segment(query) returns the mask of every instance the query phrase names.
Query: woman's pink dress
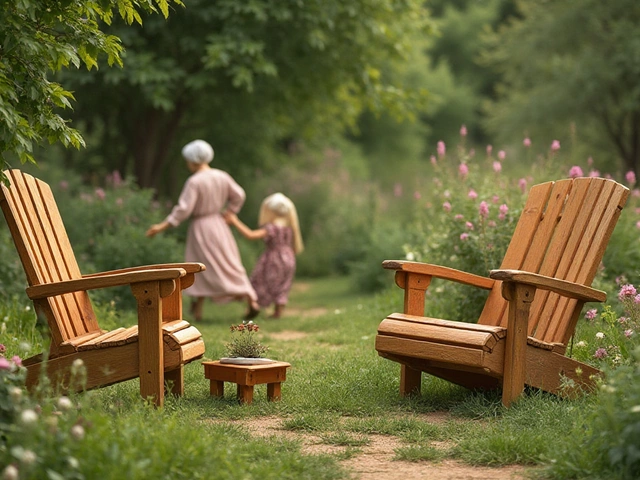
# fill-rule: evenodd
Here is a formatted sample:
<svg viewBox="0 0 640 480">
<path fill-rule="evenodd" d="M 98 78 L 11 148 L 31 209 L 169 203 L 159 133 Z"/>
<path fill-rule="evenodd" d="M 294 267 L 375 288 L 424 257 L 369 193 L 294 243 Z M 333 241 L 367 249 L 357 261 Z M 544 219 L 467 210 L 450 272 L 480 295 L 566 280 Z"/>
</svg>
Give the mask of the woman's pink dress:
<svg viewBox="0 0 640 480">
<path fill-rule="evenodd" d="M 206 270 L 196 276 L 195 283 L 183 292 L 192 297 L 207 297 L 216 302 L 222 303 L 248 296 L 254 301 L 258 298 L 249 280 L 241 259 L 237 244 L 229 226 L 221 213 L 225 208 L 235 213 L 240 210 L 245 200 L 245 192 L 233 179 L 229 174 L 221 170 L 214 168 L 197 172 L 188 178 L 180 195 L 178 202 L 166 220 L 174 227 L 191 217 L 186 243 L 185 261 L 190 262 L 200 262 L 206 265 Z"/>
<path fill-rule="evenodd" d="M 259 258 L 251 275 L 251 282 L 258 296 L 258 302 L 261 307 L 266 307 L 271 304 L 286 305 L 288 301 L 288 296 L 293 280 L 296 268 L 296 257 L 293 247 L 293 232 L 291 228 L 283 226 L 278 226 L 270 223 L 263 226 L 267 233 L 264 239 L 266 249 Z"/>
</svg>

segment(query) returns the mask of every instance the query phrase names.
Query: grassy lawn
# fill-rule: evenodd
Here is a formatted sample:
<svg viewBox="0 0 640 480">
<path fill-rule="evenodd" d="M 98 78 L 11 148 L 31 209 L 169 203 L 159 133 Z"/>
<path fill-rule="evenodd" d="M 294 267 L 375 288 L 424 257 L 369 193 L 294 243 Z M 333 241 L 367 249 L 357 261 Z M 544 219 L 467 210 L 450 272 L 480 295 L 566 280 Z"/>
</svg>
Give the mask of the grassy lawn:
<svg viewBox="0 0 640 480">
<path fill-rule="evenodd" d="M 402 293 L 398 288 L 377 296 L 365 296 L 352 293 L 345 277 L 296 281 L 284 319 L 266 319 L 267 311 L 257 318 L 262 343 L 270 346 L 267 357 L 288 362 L 292 365 L 282 386 L 282 402 L 267 402 L 265 385 L 255 386 L 253 405 L 238 405 L 234 385 L 226 384 L 224 399 L 211 397 L 200 361 L 188 365 L 186 371 L 186 394 L 182 399 L 167 398 L 165 415 L 205 425 L 230 440 L 270 446 L 272 452 L 299 452 L 300 442 L 285 439 L 287 435 L 256 435 L 250 424 L 269 418 L 280 431 L 312 434 L 319 443 L 339 448 L 312 457 L 323 466 L 314 468 L 311 478 L 321 469 L 325 478 L 340 478 L 347 475 L 337 461 L 358 455 L 373 435 L 386 435 L 396 440 L 395 459 L 415 462 L 454 459 L 472 465 L 496 466 L 511 465 L 538 466 L 549 460 L 591 407 L 592 397 L 568 401 L 532 391 L 510 409 L 503 409 L 498 394 L 477 394 L 432 377 L 423 378 L 422 396 L 405 399 L 399 396 L 399 365 L 379 357 L 374 348 L 376 327 L 388 313 L 401 310 Z M 240 321 L 245 305 L 237 303 L 224 305 L 208 303 L 205 307 L 204 320 L 198 324 L 206 343 L 205 361 L 224 357 L 224 345 L 230 338 L 229 326 Z M 107 410 L 126 415 L 136 410 L 138 381 L 130 381 L 91 393 Z M 268 469 L 263 468 L 264 478 L 269 478 Z"/>
</svg>

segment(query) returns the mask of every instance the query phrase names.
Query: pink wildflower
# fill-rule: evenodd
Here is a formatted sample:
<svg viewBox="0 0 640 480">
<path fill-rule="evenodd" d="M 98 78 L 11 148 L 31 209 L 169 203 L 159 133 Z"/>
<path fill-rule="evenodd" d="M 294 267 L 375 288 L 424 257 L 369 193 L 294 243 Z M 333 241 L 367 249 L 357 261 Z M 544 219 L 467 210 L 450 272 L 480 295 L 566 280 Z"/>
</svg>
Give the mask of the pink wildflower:
<svg viewBox="0 0 640 480">
<path fill-rule="evenodd" d="M 501 220 L 505 220 L 507 214 L 509 209 L 507 205 L 506 204 L 502 204 L 499 208 L 499 213 L 500 211 L 498 218 Z"/>
<path fill-rule="evenodd" d="M 489 212 L 489 207 L 486 201 L 482 201 L 479 206 L 479 213 L 481 217 L 485 218 L 488 216 Z"/>
<path fill-rule="evenodd" d="M 496 227 L 496 225 L 497 225 L 495 221 L 491 220 L 488 222 L 488 226 L 491 227 Z"/>
<path fill-rule="evenodd" d="M 594 354 L 594 357 L 597 358 L 603 358 L 607 356 L 607 352 L 606 349 L 601 347 L 602 348 L 598 348 Z"/>
<path fill-rule="evenodd" d="M 526 149 L 527 148 L 531 147 L 531 139 L 529 137 L 525 137 L 523 141 L 523 145 Z"/>
<path fill-rule="evenodd" d="M 477 192 L 474 191 L 476 190 L 470 189 L 468 193 L 468 198 L 475 200 L 478 196 Z"/>
<path fill-rule="evenodd" d="M 500 199 L 501 198 L 497 195 L 493 195 L 492 198 L 492 203 L 495 204 L 499 203 Z"/>
<path fill-rule="evenodd" d="M 460 240 L 464 241 L 468 239 L 469 235 L 469 234 L 465 232 L 460 235 Z"/>
<path fill-rule="evenodd" d="M 445 201 L 442 206 L 444 211 L 446 212 L 450 212 L 452 208 L 451 202 Z"/>
<path fill-rule="evenodd" d="M 591 170 L 589 173 L 589 177 L 594 178 L 600 177 L 601 175 L 601 173 L 597 170 Z"/>
<path fill-rule="evenodd" d="M 436 166 L 437 165 L 437 161 L 436 156 L 432 155 L 430 157 L 430 161 L 432 165 Z"/>
<path fill-rule="evenodd" d="M 640 228 L 640 222 L 639 220 L 636 224 L 636 226 L 639 230 Z"/>
<path fill-rule="evenodd" d="M 518 182 L 519 188 L 521 189 L 522 193 L 525 193 L 527 185 L 527 182 L 525 178 L 520 178 Z"/>
<path fill-rule="evenodd" d="M 6 353 L 6 346 L 4 344 L 0 344 L 0 354 L 4 353 L 5 351 Z"/>
<path fill-rule="evenodd" d="M 0 357 L 0 370 L 8 370 L 11 368 L 11 364 L 8 359 L 7 359 L 4 357 Z"/>
<path fill-rule="evenodd" d="M 443 192 L 443 196 L 446 198 L 450 198 L 451 196 L 451 192 L 448 190 L 446 190 Z"/>
<path fill-rule="evenodd" d="M 594 165 L 593 164 L 593 159 L 590 155 L 587 160 L 587 164 L 590 166 Z"/>
<path fill-rule="evenodd" d="M 637 294 L 634 298 L 634 303 L 636 304 L 640 304 L 640 294 Z"/>
<path fill-rule="evenodd" d="M 474 224 L 471 222 L 470 221 L 466 221 L 465 225 L 468 230 L 474 230 Z"/>
<path fill-rule="evenodd" d="M 466 137 L 467 135 L 467 130 L 466 125 L 462 124 L 461 128 L 460 129 L 460 136 L 462 137 Z"/>
<path fill-rule="evenodd" d="M 501 171 L 502 167 L 501 163 L 498 161 L 494 161 L 493 164 L 493 168 L 494 172 L 498 173 Z"/>
<path fill-rule="evenodd" d="M 585 314 L 585 318 L 588 320 L 593 320 L 597 315 L 597 310 L 595 309 L 589 309 Z"/>
<path fill-rule="evenodd" d="M 461 163 L 459 166 L 459 173 L 462 178 L 466 178 L 469 172 L 468 166 L 465 163 Z"/>
<path fill-rule="evenodd" d="M 553 140 L 551 145 L 550 148 L 552 152 L 558 151 L 560 148 L 560 142 L 557 140 Z"/>
<path fill-rule="evenodd" d="M 101 188 L 97 188 L 95 191 L 95 196 L 100 200 L 104 200 L 106 196 L 106 195 L 105 191 Z"/>
<path fill-rule="evenodd" d="M 624 331 L 624 334 L 627 339 L 628 338 L 632 336 L 634 332 L 632 329 L 628 329 Z"/>
<path fill-rule="evenodd" d="M 444 142 L 442 141 L 438 141 L 437 144 L 437 153 L 440 158 L 444 157 L 446 152 L 446 146 Z"/>
<path fill-rule="evenodd" d="M 569 177 L 572 178 L 582 177 L 583 176 L 583 172 L 580 166 L 572 166 L 569 172 Z"/>
<path fill-rule="evenodd" d="M 19 367 L 22 366 L 22 361 L 20 357 L 16 355 L 14 355 L 11 360 L 15 365 Z"/>
<path fill-rule="evenodd" d="M 504 150 L 500 150 L 498 153 L 498 157 L 500 161 L 503 161 L 506 157 L 506 152 Z"/>
<path fill-rule="evenodd" d="M 632 192 L 632 196 L 636 198 L 640 197 L 640 189 L 633 189 Z"/>
<path fill-rule="evenodd" d="M 457 214 L 454 216 L 454 220 L 464 220 L 464 216 L 461 214 Z"/>
<path fill-rule="evenodd" d="M 634 286 L 630 284 L 626 284 L 621 287 L 621 288 L 618 295 L 619 300 L 623 301 L 626 297 L 635 297 L 637 293 L 637 292 Z"/>
<path fill-rule="evenodd" d="M 415 191 L 413 195 L 414 199 L 418 200 L 421 199 L 421 193 L 419 191 Z"/>
<path fill-rule="evenodd" d="M 403 191 L 402 186 L 400 183 L 396 183 L 394 186 L 394 195 L 395 197 L 399 197 L 402 196 Z"/>
<path fill-rule="evenodd" d="M 492 145 L 488 144 L 486 148 L 486 152 L 488 156 L 491 156 L 492 152 L 492 147 L 493 149 Z"/>
<path fill-rule="evenodd" d="M 632 186 L 636 183 L 636 177 L 635 172 L 631 170 L 626 173 L 625 177 L 629 185 Z"/>
</svg>

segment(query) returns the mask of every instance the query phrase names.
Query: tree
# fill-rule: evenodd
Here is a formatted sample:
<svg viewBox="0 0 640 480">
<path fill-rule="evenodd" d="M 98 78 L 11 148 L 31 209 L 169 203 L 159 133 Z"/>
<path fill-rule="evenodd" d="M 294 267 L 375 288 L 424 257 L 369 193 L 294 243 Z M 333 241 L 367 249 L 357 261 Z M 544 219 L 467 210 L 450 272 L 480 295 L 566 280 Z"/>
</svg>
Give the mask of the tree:
<svg viewBox="0 0 640 480">
<path fill-rule="evenodd" d="M 79 74 L 74 71 L 72 80 L 79 104 L 73 118 L 85 125 L 108 166 L 135 175 L 141 187 L 157 187 L 171 170 L 172 158 L 179 158 L 178 147 L 196 137 L 208 138 L 214 145 L 217 159 L 232 172 L 261 165 L 279 151 L 288 151 L 300 141 L 331 138 L 353 124 L 364 109 L 385 110 L 397 116 L 407 116 L 420 107 L 421 92 L 391 83 L 382 66 L 405 59 L 414 39 L 428 32 L 428 17 L 420 0 L 343 0 L 284 1 L 188 0 L 184 10 L 171 15 L 167 23 L 157 18 L 144 19 L 144 27 L 126 28 L 115 22 L 109 31 L 121 39 L 126 50 L 124 57 L 125 68 Z"/>
<path fill-rule="evenodd" d="M 497 92 L 498 100 L 489 106 L 489 128 L 504 135 L 527 134 L 557 138 L 563 126 L 574 125 L 573 131 L 588 133 L 582 137 L 593 147 L 604 142 L 605 150 L 616 153 L 624 168 L 639 173 L 640 159 L 640 31 L 637 26 L 640 21 L 640 3 L 635 0 L 618 0 L 614 2 L 603 2 L 596 0 L 558 0 L 551 2 L 540 2 L 536 0 L 521 0 L 518 5 L 522 18 L 514 19 L 489 39 L 489 48 L 483 59 L 499 71 L 503 79 Z"/>
<path fill-rule="evenodd" d="M 160 12 L 166 18 L 171 3 L 181 5 L 180 0 L 60 0 L 56 1 L 36 0 L 4 0 L 0 9 L 0 148 L 4 170 L 8 165 L 7 160 L 12 154 L 17 156 L 21 162 L 33 161 L 33 144 L 46 140 L 52 143 L 60 142 L 66 146 L 81 147 L 85 142 L 78 131 L 70 127 L 58 112 L 71 107 L 72 94 L 59 83 L 51 81 L 47 76 L 64 68 L 79 68 L 83 65 L 90 70 L 98 67 L 98 56 L 105 54 L 109 65 L 121 65 L 122 46 L 118 38 L 102 31 L 99 22 L 111 23 L 114 16 L 119 16 L 126 24 L 141 23 L 141 13 Z"/>
</svg>

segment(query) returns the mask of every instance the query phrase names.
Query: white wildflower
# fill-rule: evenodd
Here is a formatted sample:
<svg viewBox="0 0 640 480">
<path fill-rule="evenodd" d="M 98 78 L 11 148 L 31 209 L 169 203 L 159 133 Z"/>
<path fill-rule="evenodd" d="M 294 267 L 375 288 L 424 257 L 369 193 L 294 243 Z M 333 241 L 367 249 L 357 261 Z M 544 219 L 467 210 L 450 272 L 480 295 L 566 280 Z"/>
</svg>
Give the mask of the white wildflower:
<svg viewBox="0 0 640 480">
<path fill-rule="evenodd" d="M 61 396 L 58 400 L 57 405 L 59 410 L 63 411 L 67 411 L 72 408 L 72 403 L 70 399 L 69 398 L 65 396 Z"/>
<path fill-rule="evenodd" d="M 37 456 L 33 451 L 26 449 L 22 451 L 21 461 L 22 463 L 27 466 L 32 465 L 36 462 L 37 458 Z"/>
<path fill-rule="evenodd" d="M 18 480 L 19 478 L 19 473 L 17 468 L 13 465 L 9 465 L 3 470 L 2 479 L 5 480 Z"/>
<path fill-rule="evenodd" d="M 36 423 L 38 419 L 38 415 L 34 410 L 30 409 L 25 409 L 21 414 L 21 419 L 22 423 L 28 426 L 32 425 Z"/>
<path fill-rule="evenodd" d="M 81 440 L 85 437 L 85 432 L 84 428 L 80 425 L 77 425 L 77 424 L 72 427 L 70 432 L 72 437 L 77 440 Z"/>
</svg>

